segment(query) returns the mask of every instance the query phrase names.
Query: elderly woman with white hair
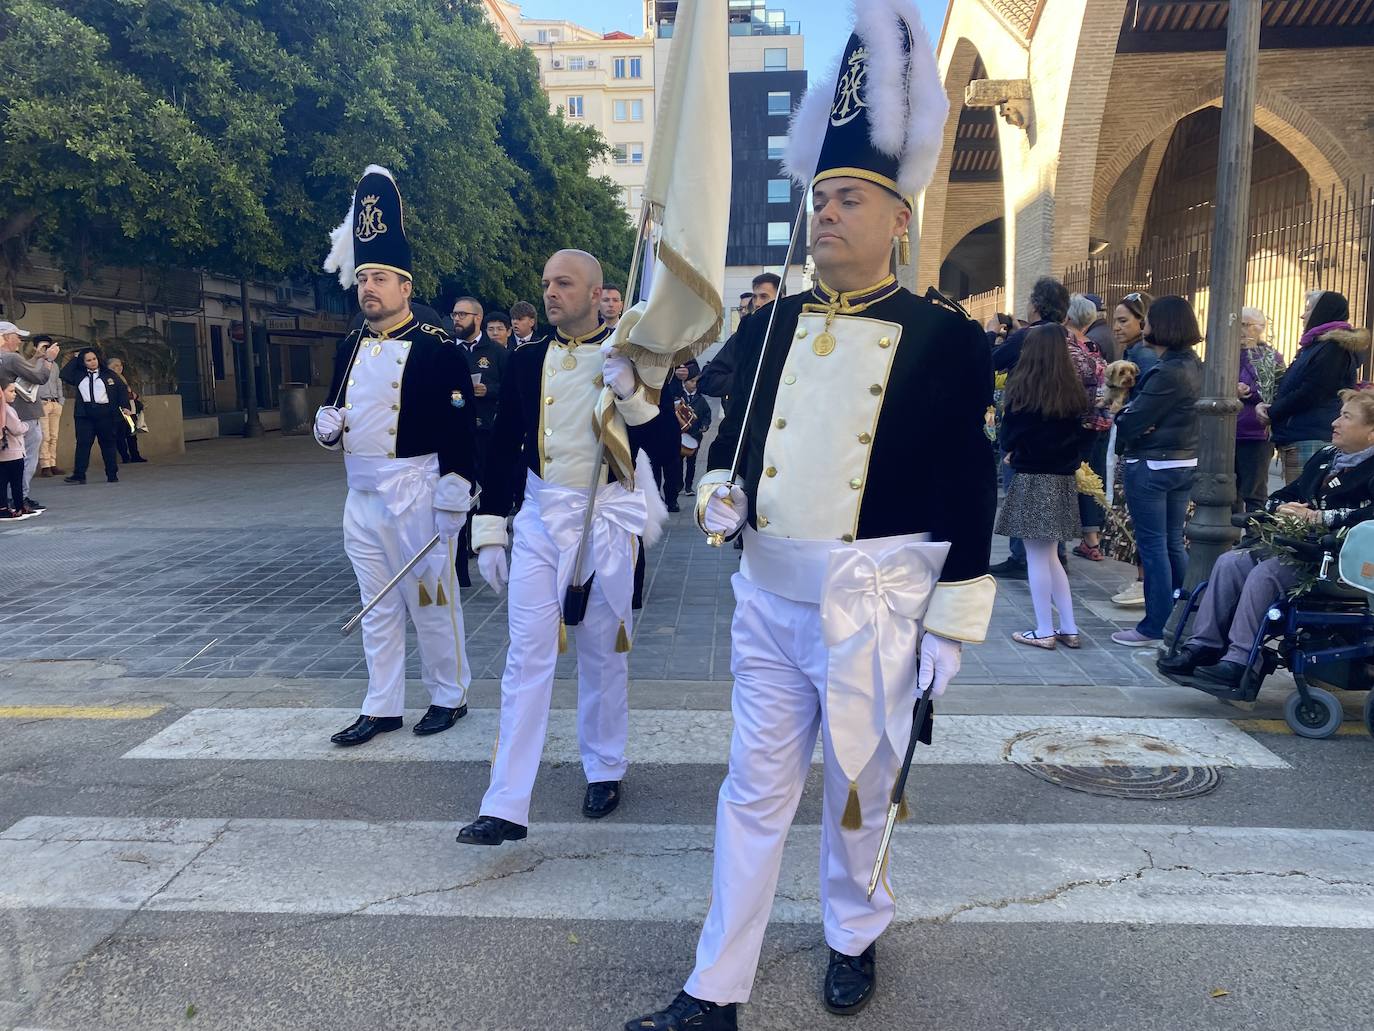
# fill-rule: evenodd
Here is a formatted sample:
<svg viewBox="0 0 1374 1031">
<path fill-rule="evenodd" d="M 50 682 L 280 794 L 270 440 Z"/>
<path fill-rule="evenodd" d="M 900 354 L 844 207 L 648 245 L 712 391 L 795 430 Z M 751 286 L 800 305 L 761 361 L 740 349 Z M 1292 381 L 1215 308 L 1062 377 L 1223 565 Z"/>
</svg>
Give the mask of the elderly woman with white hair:
<svg viewBox="0 0 1374 1031">
<path fill-rule="evenodd" d="M 1256 410 L 1261 403 L 1273 400 L 1277 382 L 1284 371 L 1284 361 L 1280 353 L 1265 341 L 1268 319 L 1260 308 L 1247 306 L 1241 309 L 1242 344 L 1237 391 L 1242 407 L 1237 417 L 1235 454 L 1236 498 L 1232 509 L 1237 512 L 1262 510 L 1269 495 L 1268 487 L 1269 467 L 1274 451 L 1268 426 L 1259 418 Z"/>
<path fill-rule="evenodd" d="M 1072 294 L 1064 324 L 1068 332 L 1070 357 L 1085 390 L 1086 404 L 1083 420 L 1084 436 L 1080 457 L 1105 483 L 1109 437 L 1112 420 L 1104 404 L 1102 389 L 1105 373 L 1105 357 L 1086 333 L 1098 318 L 1097 301 L 1082 294 Z M 1078 497 L 1079 516 L 1082 527 L 1082 538 L 1073 550 L 1074 554 L 1091 561 L 1101 561 L 1105 558 L 1100 544 L 1106 512 L 1094 498 L 1080 493 Z"/>
</svg>

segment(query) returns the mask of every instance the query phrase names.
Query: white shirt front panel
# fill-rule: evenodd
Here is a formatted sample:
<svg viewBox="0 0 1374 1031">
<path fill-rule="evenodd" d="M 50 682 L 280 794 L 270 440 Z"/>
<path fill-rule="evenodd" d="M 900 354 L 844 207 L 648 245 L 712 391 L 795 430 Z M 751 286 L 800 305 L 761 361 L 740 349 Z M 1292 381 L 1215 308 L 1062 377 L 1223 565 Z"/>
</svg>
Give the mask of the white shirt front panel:
<svg viewBox="0 0 1374 1031">
<path fill-rule="evenodd" d="M 88 403 L 97 403 L 102 404 L 109 403 L 109 397 L 107 387 L 102 375 L 98 373 L 92 373 L 87 369 L 84 378 L 78 383 L 78 389 L 82 399 Z"/>
<path fill-rule="evenodd" d="M 603 388 L 601 377 L 603 361 L 599 342 L 583 344 L 571 349 L 550 343 L 543 363 L 540 430 L 541 476 L 546 482 L 584 490 L 589 486 L 597 443 L 594 425 L 596 407 Z M 565 368 L 565 359 L 570 355 L 576 360 L 573 369 Z"/>
<path fill-rule="evenodd" d="M 411 341 L 363 337 L 348 373 L 344 419 L 343 447 L 346 453 L 374 457 L 395 457 L 401 386 L 406 363 L 411 353 Z"/>
<path fill-rule="evenodd" d="M 760 534 L 812 540 L 853 540 L 856 534 L 871 448 L 901 330 L 898 324 L 855 316 L 835 316 L 827 330 L 824 314 L 804 313 L 800 318 L 780 380 L 764 450 L 764 467 L 758 481 L 755 510 Z M 827 331 L 834 339 L 833 347 L 824 340 L 817 351 L 817 340 Z"/>
</svg>

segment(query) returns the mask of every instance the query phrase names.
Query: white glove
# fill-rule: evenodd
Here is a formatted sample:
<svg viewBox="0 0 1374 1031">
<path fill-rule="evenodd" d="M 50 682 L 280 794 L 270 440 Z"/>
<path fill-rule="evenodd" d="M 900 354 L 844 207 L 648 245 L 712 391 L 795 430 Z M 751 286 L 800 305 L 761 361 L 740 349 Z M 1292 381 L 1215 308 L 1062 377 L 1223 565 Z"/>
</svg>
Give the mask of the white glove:
<svg viewBox="0 0 1374 1031">
<path fill-rule="evenodd" d="M 961 669 L 961 643 L 928 632 L 923 635 L 920 646 L 920 663 L 917 688 L 922 692 L 933 683 L 932 696 L 937 697 L 943 694 L 950 682 Z"/>
<path fill-rule="evenodd" d="M 331 406 L 322 406 L 317 411 L 314 422 L 314 433 L 318 441 L 322 444 L 328 445 L 336 443 L 342 432 L 344 421 L 344 414 L 339 408 Z"/>
<path fill-rule="evenodd" d="M 634 367 L 629 359 L 612 354 L 606 354 L 603 363 L 603 382 L 612 389 L 619 399 L 625 400 L 635 393 L 637 383 Z"/>
<path fill-rule="evenodd" d="M 746 522 L 748 513 L 747 498 L 740 487 L 722 483 L 712 493 L 705 505 L 701 523 L 707 532 L 729 537 L 736 533 Z"/>
<path fill-rule="evenodd" d="M 478 552 L 478 570 L 483 579 L 497 595 L 502 594 L 509 580 L 509 575 L 505 549 L 496 545 L 489 545 L 480 548 Z"/>
<path fill-rule="evenodd" d="M 469 514 L 465 511 L 453 511 L 435 508 L 434 513 L 434 522 L 435 532 L 446 542 L 458 536 L 467 520 Z"/>
</svg>

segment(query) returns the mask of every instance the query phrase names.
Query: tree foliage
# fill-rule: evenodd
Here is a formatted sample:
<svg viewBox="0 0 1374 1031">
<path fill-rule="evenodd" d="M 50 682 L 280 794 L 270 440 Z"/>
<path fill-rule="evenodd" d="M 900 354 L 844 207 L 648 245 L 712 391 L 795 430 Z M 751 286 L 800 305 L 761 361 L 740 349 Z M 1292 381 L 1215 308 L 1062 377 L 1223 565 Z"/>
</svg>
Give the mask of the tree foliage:
<svg viewBox="0 0 1374 1031">
<path fill-rule="evenodd" d="M 77 280 L 104 263 L 203 267 L 228 274 L 295 275 L 317 270 L 364 165 L 377 162 L 396 171 L 405 198 L 419 294 L 433 295 L 446 284 L 501 303 L 536 295 L 542 261 L 556 248 L 575 245 L 602 256 L 610 276 L 624 274 L 632 234 L 610 181 L 590 177 L 589 165 L 605 151 L 600 139 L 550 113 L 531 54 L 504 45 L 473 2 L 436 0 L 8 0 L 0 9 L 0 181 L 0 239 L 11 270 L 27 245 L 48 249 Z"/>
</svg>

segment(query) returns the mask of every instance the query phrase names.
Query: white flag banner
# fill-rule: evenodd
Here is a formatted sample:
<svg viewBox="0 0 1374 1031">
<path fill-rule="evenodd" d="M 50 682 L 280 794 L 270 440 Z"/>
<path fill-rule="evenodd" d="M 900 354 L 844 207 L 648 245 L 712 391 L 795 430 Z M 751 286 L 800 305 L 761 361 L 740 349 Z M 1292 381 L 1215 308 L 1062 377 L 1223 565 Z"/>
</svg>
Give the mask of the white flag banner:
<svg viewBox="0 0 1374 1031">
<path fill-rule="evenodd" d="M 693 357 L 717 340 L 723 324 L 724 307 L 722 298 L 731 188 L 727 0 L 681 0 L 678 7 L 647 174 L 645 197 L 657 229 L 656 247 L 644 266 L 652 266 L 648 296 L 625 313 L 615 332 L 615 348 L 635 362 L 641 379 L 652 388 L 659 389 L 673 366 Z"/>
</svg>

